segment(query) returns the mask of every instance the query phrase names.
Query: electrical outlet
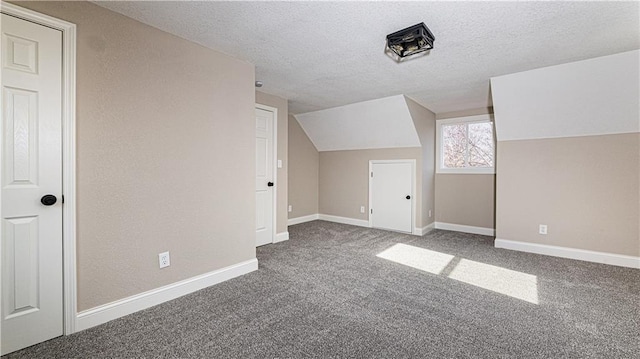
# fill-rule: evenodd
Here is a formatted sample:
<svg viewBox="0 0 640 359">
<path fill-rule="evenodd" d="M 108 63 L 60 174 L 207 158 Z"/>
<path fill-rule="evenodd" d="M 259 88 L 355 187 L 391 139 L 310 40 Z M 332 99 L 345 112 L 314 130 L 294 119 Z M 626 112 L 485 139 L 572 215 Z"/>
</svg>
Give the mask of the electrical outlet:
<svg viewBox="0 0 640 359">
<path fill-rule="evenodd" d="M 365 206 L 361 206 L 360 209 L 360 213 L 365 213 Z"/>
<path fill-rule="evenodd" d="M 428 217 L 431 218 L 432 216 L 432 210 L 429 210 L 428 213 Z"/>
<path fill-rule="evenodd" d="M 289 205 L 288 208 L 288 212 L 292 212 L 292 205 Z"/>
<path fill-rule="evenodd" d="M 539 234 L 544 235 L 548 234 L 547 233 L 547 225 L 541 224 L 539 226 Z"/>
<path fill-rule="evenodd" d="M 164 268 L 170 266 L 170 255 L 168 251 L 167 252 L 159 253 L 158 258 L 159 256 L 159 266 L 160 268 Z"/>
</svg>

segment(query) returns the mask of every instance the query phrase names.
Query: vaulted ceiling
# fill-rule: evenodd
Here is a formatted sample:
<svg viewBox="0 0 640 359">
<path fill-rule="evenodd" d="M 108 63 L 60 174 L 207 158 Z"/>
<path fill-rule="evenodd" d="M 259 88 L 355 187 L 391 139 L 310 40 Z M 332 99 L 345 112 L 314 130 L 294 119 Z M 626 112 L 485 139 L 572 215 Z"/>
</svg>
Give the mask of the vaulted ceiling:
<svg viewBox="0 0 640 359">
<path fill-rule="evenodd" d="M 289 99 L 290 112 L 297 114 L 402 94 L 407 95 L 436 113 L 487 106 L 491 104 L 490 77 L 632 50 L 640 48 L 640 2 L 312 2 L 171 2 L 141 1 L 137 2 L 97 2 L 97 4 L 181 37 L 255 64 L 257 79 L 264 82 L 263 91 Z M 435 48 L 425 56 L 398 64 L 384 54 L 385 34 L 425 21 L 436 37 Z"/>
<path fill-rule="evenodd" d="M 398 95 L 390 97 L 362 102 L 296 115 L 297 120 L 318 151 L 351 150 L 358 149 L 420 147 L 421 143 L 404 95 Z"/>
</svg>

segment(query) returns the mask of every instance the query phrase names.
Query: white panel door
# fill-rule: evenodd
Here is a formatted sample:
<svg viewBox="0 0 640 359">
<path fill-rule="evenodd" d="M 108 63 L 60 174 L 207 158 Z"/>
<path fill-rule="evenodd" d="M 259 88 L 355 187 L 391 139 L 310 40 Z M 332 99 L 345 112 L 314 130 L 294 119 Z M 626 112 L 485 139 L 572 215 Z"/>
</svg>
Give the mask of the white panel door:
<svg viewBox="0 0 640 359">
<path fill-rule="evenodd" d="M 1 25 L 1 75 L 2 132 L 0 137 L 1 165 L 1 190 L 0 194 L 2 225 L 0 257 L 2 278 L 1 317 L 1 353 L 5 354 L 63 334 L 62 222 L 62 157 L 61 139 L 62 35 L 60 31 L 2 14 Z M 45 194 L 57 197 L 56 203 L 48 205 L 42 204 Z"/>
<path fill-rule="evenodd" d="M 274 177 L 273 144 L 273 125 L 274 123 L 273 112 L 261 109 L 256 109 L 256 206 L 256 246 L 268 244 L 273 242 L 274 232 L 273 222 L 274 210 Z"/>
<path fill-rule="evenodd" d="M 410 162 L 398 162 L 378 163 L 372 162 L 371 167 L 371 194 L 370 213 L 373 227 L 378 228 L 410 233 L 412 232 L 412 206 L 413 196 L 412 192 L 413 174 L 413 164 Z"/>
</svg>

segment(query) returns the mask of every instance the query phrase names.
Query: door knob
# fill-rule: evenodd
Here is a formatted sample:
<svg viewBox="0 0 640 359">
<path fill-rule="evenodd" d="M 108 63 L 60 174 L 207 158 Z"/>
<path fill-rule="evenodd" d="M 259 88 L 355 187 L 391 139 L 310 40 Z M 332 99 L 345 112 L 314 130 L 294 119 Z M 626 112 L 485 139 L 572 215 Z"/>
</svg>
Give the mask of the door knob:
<svg viewBox="0 0 640 359">
<path fill-rule="evenodd" d="M 41 203 L 46 206 L 50 206 L 56 203 L 57 201 L 57 200 L 56 196 L 49 194 L 45 195 L 41 198 Z"/>
<path fill-rule="evenodd" d="M 268 182 L 267 185 L 269 187 L 273 187 L 274 185 L 274 183 L 272 182 Z"/>
<path fill-rule="evenodd" d="M 406 197 L 407 200 L 410 200 L 411 198 L 410 194 L 409 196 L 408 194 Z"/>
</svg>

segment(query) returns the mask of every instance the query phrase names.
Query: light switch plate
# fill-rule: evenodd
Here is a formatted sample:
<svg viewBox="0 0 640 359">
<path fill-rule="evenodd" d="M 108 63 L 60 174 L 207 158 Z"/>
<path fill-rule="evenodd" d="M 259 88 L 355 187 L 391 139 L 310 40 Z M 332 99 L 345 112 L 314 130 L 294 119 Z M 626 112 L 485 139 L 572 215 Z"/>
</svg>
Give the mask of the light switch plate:
<svg viewBox="0 0 640 359">
<path fill-rule="evenodd" d="M 277 168 L 282 168 L 282 160 L 277 160 Z"/>
</svg>

